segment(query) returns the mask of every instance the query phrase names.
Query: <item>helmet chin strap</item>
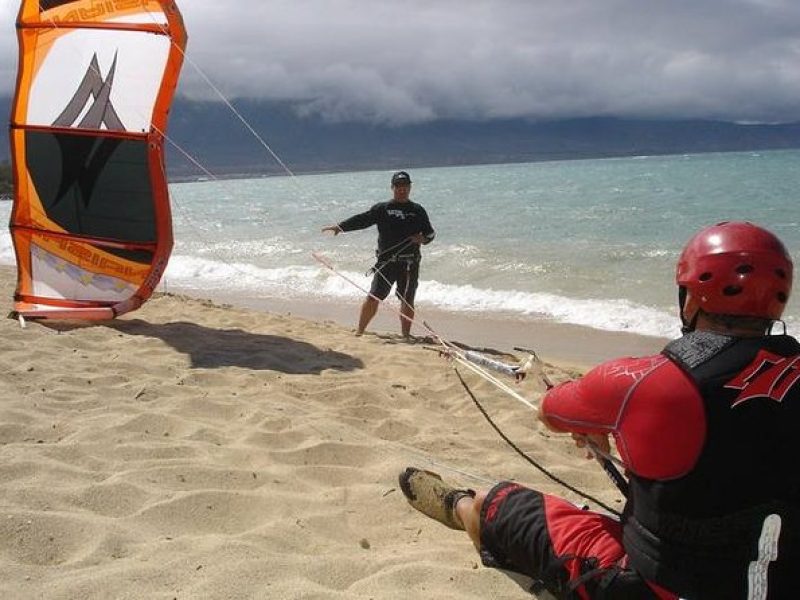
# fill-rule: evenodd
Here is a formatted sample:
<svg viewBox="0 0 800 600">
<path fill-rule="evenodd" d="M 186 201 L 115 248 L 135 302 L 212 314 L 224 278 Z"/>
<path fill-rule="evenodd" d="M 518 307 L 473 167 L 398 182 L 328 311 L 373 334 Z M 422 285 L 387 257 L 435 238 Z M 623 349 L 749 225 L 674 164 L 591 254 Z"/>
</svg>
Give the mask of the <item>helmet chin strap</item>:
<svg viewBox="0 0 800 600">
<path fill-rule="evenodd" d="M 681 318 L 683 324 L 681 328 L 681 333 L 685 335 L 686 334 L 694 332 L 696 328 L 696 326 L 700 311 L 698 310 L 695 314 L 690 322 L 687 322 L 682 313 Z"/>
<path fill-rule="evenodd" d="M 695 331 L 697 322 L 700 314 L 699 308 L 692 317 L 691 320 L 687 320 L 684 311 L 688 294 L 685 286 L 679 286 L 678 293 L 678 301 L 680 318 L 682 323 L 681 331 L 684 335 Z"/>
</svg>

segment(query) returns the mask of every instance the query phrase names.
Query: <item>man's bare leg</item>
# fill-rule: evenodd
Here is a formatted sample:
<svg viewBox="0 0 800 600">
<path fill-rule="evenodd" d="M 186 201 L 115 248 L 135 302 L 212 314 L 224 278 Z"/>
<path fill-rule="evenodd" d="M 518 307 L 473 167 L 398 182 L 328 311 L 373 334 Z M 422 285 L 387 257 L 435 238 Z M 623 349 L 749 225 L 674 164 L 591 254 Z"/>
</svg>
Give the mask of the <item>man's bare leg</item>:
<svg viewBox="0 0 800 600">
<path fill-rule="evenodd" d="M 459 499 L 455 507 L 455 511 L 456 515 L 463 525 L 473 544 L 478 551 L 480 551 L 480 516 L 482 506 L 487 494 L 484 490 L 477 493 L 475 497 L 465 496 Z"/>
<path fill-rule="evenodd" d="M 356 335 L 362 335 L 364 331 L 376 313 L 379 305 L 379 301 L 371 296 L 367 296 L 363 303 L 361 308 L 358 327 Z"/>
<path fill-rule="evenodd" d="M 404 315 L 400 317 L 401 325 L 401 330 L 403 337 L 407 338 L 410 337 L 410 333 L 412 324 L 414 317 L 415 312 L 413 307 L 406 303 L 403 303 L 401 307 L 401 315 Z"/>
</svg>

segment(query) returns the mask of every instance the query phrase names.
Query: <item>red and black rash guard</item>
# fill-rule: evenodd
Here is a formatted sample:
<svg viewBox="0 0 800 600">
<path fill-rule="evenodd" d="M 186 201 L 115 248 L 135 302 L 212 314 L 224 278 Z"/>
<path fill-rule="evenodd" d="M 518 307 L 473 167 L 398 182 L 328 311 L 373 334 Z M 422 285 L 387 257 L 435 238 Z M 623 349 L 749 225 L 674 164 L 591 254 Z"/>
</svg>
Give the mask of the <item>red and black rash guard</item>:
<svg viewBox="0 0 800 600">
<path fill-rule="evenodd" d="M 353 216 L 343 221 L 338 224 L 342 231 L 353 231 L 377 225 L 378 231 L 378 247 L 376 253 L 379 260 L 389 259 L 391 255 L 419 257 L 419 247 L 415 244 L 409 244 L 404 247 L 402 243 L 414 234 L 422 233 L 426 244 L 434 239 L 435 233 L 425 209 L 420 205 L 410 201 L 400 202 L 388 201 L 375 204 L 367 211 Z"/>
<path fill-rule="evenodd" d="M 544 397 L 541 412 L 554 427 L 574 433 L 610 433 L 629 472 L 631 492 L 623 516 L 623 543 L 632 567 L 649 580 L 687 598 L 748 598 L 748 589 L 761 586 L 769 590 L 768 598 L 800 597 L 790 575 L 800 550 L 800 343 L 788 336 L 738 338 L 697 331 L 669 344 L 660 355 L 641 358 L 626 358 L 604 363 L 579 380 L 557 386 Z"/>
</svg>

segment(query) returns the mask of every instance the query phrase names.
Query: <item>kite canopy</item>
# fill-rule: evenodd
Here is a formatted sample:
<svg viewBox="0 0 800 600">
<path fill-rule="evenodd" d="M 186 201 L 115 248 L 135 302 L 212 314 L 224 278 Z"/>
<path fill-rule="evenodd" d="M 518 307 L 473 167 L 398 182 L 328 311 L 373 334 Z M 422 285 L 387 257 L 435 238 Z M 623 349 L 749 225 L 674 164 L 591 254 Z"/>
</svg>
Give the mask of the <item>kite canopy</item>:
<svg viewBox="0 0 800 600">
<path fill-rule="evenodd" d="M 14 310 L 22 316 L 38 318 L 108 319 L 139 307 L 152 293 L 166 267 L 173 243 L 163 144 L 169 109 L 184 56 L 186 34 L 179 11 L 172 0 L 23 0 L 18 16 L 19 66 L 11 123 L 11 144 L 15 190 L 10 226 L 19 270 Z"/>
</svg>

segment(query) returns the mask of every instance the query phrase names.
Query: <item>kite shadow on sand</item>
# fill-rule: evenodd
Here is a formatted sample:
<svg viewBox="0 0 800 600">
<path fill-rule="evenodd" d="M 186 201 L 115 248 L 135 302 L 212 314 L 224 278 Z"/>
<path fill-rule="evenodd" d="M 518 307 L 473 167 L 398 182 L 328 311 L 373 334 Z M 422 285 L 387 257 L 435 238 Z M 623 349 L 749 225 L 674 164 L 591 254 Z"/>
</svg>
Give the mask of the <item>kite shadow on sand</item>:
<svg viewBox="0 0 800 600">
<path fill-rule="evenodd" d="M 363 362 L 353 356 L 331 350 L 325 350 L 308 343 L 281 336 L 252 333 L 239 329 L 216 329 L 188 322 L 151 323 L 138 319 L 129 319 L 107 322 L 102 325 L 129 336 L 141 336 L 160 339 L 176 350 L 189 356 L 192 368 L 209 368 L 236 367 L 255 370 L 269 370 L 289 374 L 319 374 L 327 369 L 344 372 L 363 368 Z M 91 327 L 91 325 L 79 325 L 57 326 L 53 323 L 48 323 L 49 327 L 61 330 Z"/>
</svg>

